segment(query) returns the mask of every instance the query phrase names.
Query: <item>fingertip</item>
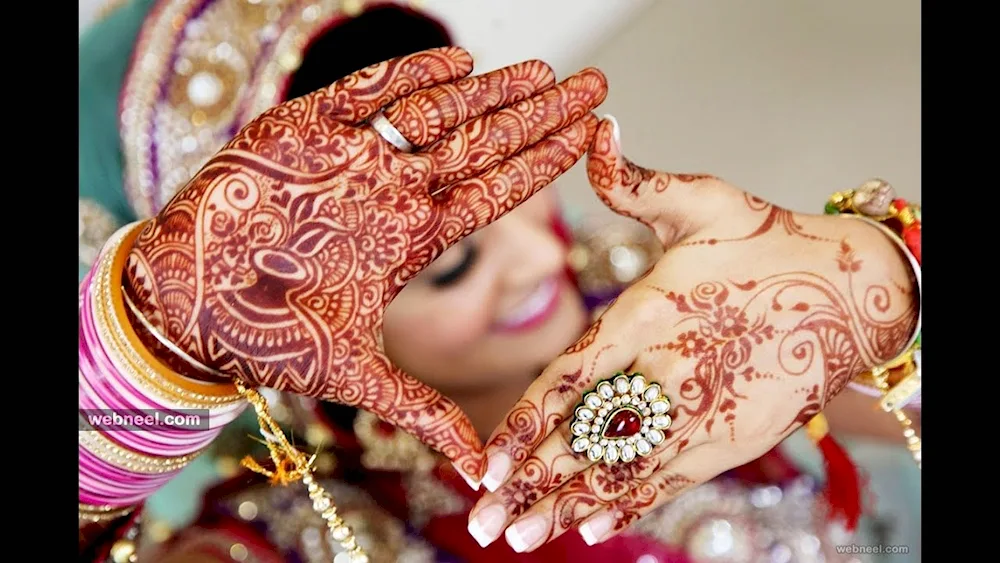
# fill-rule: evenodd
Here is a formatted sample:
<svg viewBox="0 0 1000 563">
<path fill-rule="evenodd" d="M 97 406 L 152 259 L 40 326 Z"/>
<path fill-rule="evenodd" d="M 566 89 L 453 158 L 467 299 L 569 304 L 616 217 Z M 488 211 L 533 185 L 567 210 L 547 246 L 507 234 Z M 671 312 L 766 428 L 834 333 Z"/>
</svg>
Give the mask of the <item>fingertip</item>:
<svg viewBox="0 0 1000 563">
<path fill-rule="evenodd" d="M 444 53 L 449 59 L 453 61 L 457 68 L 460 77 L 468 75 L 473 70 L 474 62 L 472 55 L 465 48 L 457 46 L 450 46 L 432 49 L 429 51 L 438 51 Z"/>
<path fill-rule="evenodd" d="M 525 63 L 536 77 L 536 82 L 540 87 L 548 89 L 556 84 L 556 74 L 550 65 L 546 62 L 539 59 L 532 59 Z"/>
<path fill-rule="evenodd" d="M 600 119 L 596 117 L 593 113 L 587 113 L 581 120 L 586 128 L 588 140 L 593 138 L 600 124 Z"/>
<path fill-rule="evenodd" d="M 605 114 L 602 120 L 610 122 L 612 129 L 612 138 L 614 142 L 615 146 L 620 153 L 621 142 L 620 133 L 620 128 L 619 124 L 614 116 L 610 114 Z"/>
<path fill-rule="evenodd" d="M 602 71 L 595 67 L 587 67 L 581 71 L 581 74 L 585 74 L 595 81 L 597 85 L 602 92 L 601 100 L 602 102 L 607 93 L 608 89 L 608 82 L 606 77 Z"/>
</svg>

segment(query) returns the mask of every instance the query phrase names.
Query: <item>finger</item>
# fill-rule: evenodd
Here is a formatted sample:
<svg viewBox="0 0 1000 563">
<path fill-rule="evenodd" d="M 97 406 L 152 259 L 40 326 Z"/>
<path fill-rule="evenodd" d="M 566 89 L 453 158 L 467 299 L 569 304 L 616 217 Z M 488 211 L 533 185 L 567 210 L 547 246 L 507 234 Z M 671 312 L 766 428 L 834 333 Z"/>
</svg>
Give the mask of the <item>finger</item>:
<svg viewBox="0 0 1000 563">
<path fill-rule="evenodd" d="M 522 514 L 506 528 L 506 539 L 510 546 L 519 553 L 532 550 L 540 545 L 561 535 L 567 530 L 575 528 L 588 516 L 601 509 L 628 491 L 640 485 L 659 470 L 661 463 L 659 458 L 640 458 L 629 463 L 612 465 L 596 464 L 575 475 L 563 484 L 549 493 Z"/>
<path fill-rule="evenodd" d="M 485 74 L 421 90 L 394 102 L 385 109 L 384 115 L 410 143 L 418 147 L 427 146 L 440 139 L 448 132 L 464 122 L 526 99 L 539 92 L 550 88 L 555 82 L 554 72 L 545 62 L 535 60 L 520 63 Z"/>
<path fill-rule="evenodd" d="M 705 444 L 685 451 L 663 464 L 662 468 L 646 481 L 628 491 L 597 511 L 579 526 L 580 535 L 589 546 L 602 542 L 619 533 L 637 520 L 676 498 L 683 493 L 705 482 L 709 481 L 731 467 L 716 455 L 720 450 L 712 445 Z"/>
<path fill-rule="evenodd" d="M 573 417 L 574 410 L 587 393 L 595 389 L 597 382 L 634 364 L 645 334 L 651 326 L 662 324 L 662 308 L 644 292 L 632 288 L 621 294 L 615 303 L 587 330 L 583 336 L 543 371 L 501 423 L 487 442 L 486 452 L 489 462 L 484 482 L 489 490 L 495 490 L 513 470 L 523 463 L 555 428 Z"/>
<path fill-rule="evenodd" d="M 637 165 L 626 158 L 622 152 L 619 125 L 613 117 L 607 115 L 600 123 L 588 153 L 587 166 L 588 179 L 597 196 L 610 208 L 619 214 L 639 220 L 654 229 L 659 239 L 667 246 L 698 229 L 722 208 L 719 203 L 724 193 L 732 189 L 708 174 L 676 174 L 654 171 Z"/>
<path fill-rule="evenodd" d="M 326 399 L 365 409 L 387 422 L 412 435 L 431 448 L 447 457 L 474 489 L 478 489 L 481 475 L 485 464 L 481 444 L 472 423 L 461 409 L 439 392 L 396 367 L 381 353 L 371 353 L 360 347 L 352 355 L 358 368 L 355 372 L 362 375 L 337 381 L 332 397 Z"/>
<path fill-rule="evenodd" d="M 421 89 L 453 81 L 468 75 L 473 67 L 472 56 L 465 50 L 458 47 L 442 47 L 423 51 L 369 66 L 339 80 L 327 88 L 316 93 L 320 113 L 348 123 L 356 123 L 364 120 L 386 105 L 406 95 Z"/>
<path fill-rule="evenodd" d="M 483 547 L 495 540 L 509 521 L 529 508 L 536 500 L 562 484 L 570 477 L 591 464 L 585 454 L 578 454 L 571 449 L 568 421 L 584 390 L 589 391 L 598 377 L 623 369 L 632 363 L 635 355 L 630 347 L 609 344 L 598 349 L 576 345 L 554 362 L 528 390 L 499 427 L 492 438 L 487 473 L 483 481 L 493 493 L 485 495 L 472 510 L 469 528 L 470 533 Z M 586 336 L 584 342 L 593 340 Z"/>
<path fill-rule="evenodd" d="M 509 107 L 467 122 L 452 131 L 439 141 L 425 149 L 429 191 L 434 194 L 440 187 L 469 178 L 498 164 L 505 159 L 538 142 L 581 118 L 602 102 L 607 94 L 607 84 L 604 75 L 596 69 L 585 69 L 542 93 Z"/>
<path fill-rule="evenodd" d="M 435 239 L 440 247 L 439 253 L 473 232 L 495 221 L 556 179 L 572 167 L 584 154 L 591 140 L 598 120 L 591 114 L 586 114 L 583 118 L 482 174 L 447 187 L 436 198 L 441 210 L 441 218 Z"/>
</svg>

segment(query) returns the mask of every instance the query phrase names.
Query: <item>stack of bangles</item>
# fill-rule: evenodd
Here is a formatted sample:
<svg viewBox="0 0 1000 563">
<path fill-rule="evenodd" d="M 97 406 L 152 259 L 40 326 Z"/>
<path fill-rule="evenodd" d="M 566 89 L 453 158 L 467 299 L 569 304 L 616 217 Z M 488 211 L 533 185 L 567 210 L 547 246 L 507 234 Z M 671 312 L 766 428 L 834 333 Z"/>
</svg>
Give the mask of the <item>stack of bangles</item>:
<svg viewBox="0 0 1000 563">
<path fill-rule="evenodd" d="M 118 231 L 107 243 L 95 265 L 80 285 L 79 318 L 79 524 L 110 522 L 128 514 L 202 452 L 220 432 L 223 426 L 237 417 L 248 404 L 231 384 L 209 384 L 181 376 L 154 357 L 142 344 L 129 322 L 121 289 L 121 280 L 127 255 L 141 225 L 133 224 Z"/>
<path fill-rule="evenodd" d="M 300 480 L 307 488 L 314 508 L 327 523 L 329 535 L 343 547 L 334 563 L 367 563 L 368 558 L 349 526 L 340 518 L 329 494 L 312 478 L 312 459 L 293 447 L 270 415 L 266 399 L 254 388 L 238 380 L 231 383 L 209 383 L 182 376 L 150 352 L 134 330 L 127 309 L 164 346 L 193 367 L 219 376 L 223 375 L 195 360 L 157 331 L 123 293 L 122 276 L 130 251 L 145 222 L 137 222 L 119 229 L 104 246 L 94 266 L 80 285 L 79 329 L 79 519 L 81 531 L 89 524 L 110 523 L 134 512 L 140 504 L 200 454 L 248 405 L 254 408 L 261 426 L 261 433 L 271 453 L 272 469 L 266 469 L 247 457 L 243 465 L 270 478 L 273 484 L 287 484 Z M 137 518 L 131 518 L 107 557 L 116 563 L 136 561 L 134 535 Z"/>
<path fill-rule="evenodd" d="M 825 213 L 860 219 L 872 223 L 888 234 L 908 259 L 913 269 L 916 280 L 919 304 L 921 261 L 921 211 L 919 206 L 896 197 L 894 189 L 885 181 L 874 179 L 862 184 L 859 188 L 833 194 L 826 205 Z M 855 390 L 878 399 L 878 406 L 886 412 L 893 414 L 902 426 L 907 445 L 917 465 L 921 467 L 921 441 L 913 427 L 913 422 L 905 412 L 904 407 L 919 411 L 921 402 L 921 370 L 920 309 L 918 304 L 918 316 L 914 335 L 904 350 L 897 358 L 860 375 L 849 384 Z"/>
</svg>

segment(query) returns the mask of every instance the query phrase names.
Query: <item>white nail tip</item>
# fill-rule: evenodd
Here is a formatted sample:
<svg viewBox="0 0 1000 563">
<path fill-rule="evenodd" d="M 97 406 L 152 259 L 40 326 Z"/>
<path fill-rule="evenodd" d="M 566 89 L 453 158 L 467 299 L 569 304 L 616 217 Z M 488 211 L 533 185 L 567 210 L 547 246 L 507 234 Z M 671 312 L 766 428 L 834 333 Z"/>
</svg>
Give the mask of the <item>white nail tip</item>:
<svg viewBox="0 0 1000 563">
<path fill-rule="evenodd" d="M 474 491 L 478 491 L 480 487 L 480 483 L 474 480 L 461 471 L 456 469 L 456 471 Z"/>
<path fill-rule="evenodd" d="M 524 552 L 529 546 L 518 533 L 515 526 L 509 526 L 505 532 L 505 536 L 508 543 L 515 552 L 520 553 Z"/>
<path fill-rule="evenodd" d="M 478 520 L 474 520 L 468 524 L 468 531 L 481 547 L 485 548 L 492 542 L 494 538 L 488 536 L 480 526 Z"/>
<path fill-rule="evenodd" d="M 488 474 L 484 476 L 482 484 L 491 492 L 495 492 L 499 487 L 503 483 L 496 480 L 490 475 Z"/>
<path fill-rule="evenodd" d="M 583 523 L 579 528 L 579 532 L 581 536 L 588 546 L 592 546 L 598 543 L 598 539 L 590 528 L 589 523 Z"/>
</svg>

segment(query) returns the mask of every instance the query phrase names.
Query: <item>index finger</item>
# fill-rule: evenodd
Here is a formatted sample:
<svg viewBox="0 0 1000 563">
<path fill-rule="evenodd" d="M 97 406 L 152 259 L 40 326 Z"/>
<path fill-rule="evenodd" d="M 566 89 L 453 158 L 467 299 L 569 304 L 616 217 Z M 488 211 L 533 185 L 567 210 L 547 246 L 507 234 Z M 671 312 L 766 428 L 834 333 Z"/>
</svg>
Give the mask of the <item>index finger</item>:
<svg viewBox="0 0 1000 563">
<path fill-rule="evenodd" d="M 589 329 L 584 335 L 549 366 L 532 384 L 493 434 L 486 446 L 487 470 L 482 483 L 491 491 L 496 491 L 536 450 L 542 442 L 562 424 L 569 421 L 584 392 L 590 389 L 596 380 L 616 371 L 624 371 L 634 362 L 636 355 L 633 347 L 613 341 L 607 327 L 614 325 L 606 320 L 608 313 L 614 316 L 613 307 Z"/>
</svg>

